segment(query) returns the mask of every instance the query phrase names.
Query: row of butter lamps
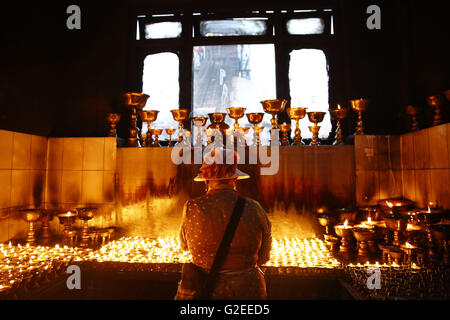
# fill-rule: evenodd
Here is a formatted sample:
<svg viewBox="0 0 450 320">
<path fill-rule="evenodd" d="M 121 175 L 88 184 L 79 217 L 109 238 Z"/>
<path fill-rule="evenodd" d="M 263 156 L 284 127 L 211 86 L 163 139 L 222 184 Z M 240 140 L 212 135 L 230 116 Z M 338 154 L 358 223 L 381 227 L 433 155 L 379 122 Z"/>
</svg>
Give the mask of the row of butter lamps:
<svg viewBox="0 0 450 320">
<path fill-rule="evenodd" d="M 441 107 L 443 99 L 442 99 L 441 95 L 434 95 L 427 98 L 427 105 L 434 109 L 433 121 L 432 125 L 435 126 L 439 125 L 443 123 L 441 112 Z M 419 108 L 415 105 L 408 105 L 406 108 L 406 113 L 410 116 L 411 122 L 411 131 L 415 131 L 418 130 L 417 114 L 419 113 Z M 443 96 L 450 102 L 450 90 L 445 90 Z"/>
<path fill-rule="evenodd" d="M 138 129 L 136 125 L 137 119 L 137 111 L 138 109 L 142 120 L 148 123 L 148 132 L 144 136 L 144 144 L 148 146 L 158 145 L 158 136 L 162 133 L 162 129 L 151 129 L 151 122 L 155 121 L 159 112 L 155 110 L 142 111 L 150 95 L 142 93 L 129 92 L 124 95 L 126 106 L 131 109 L 130 126 L 129 131 L 128 146 L 140 146 L 138 138 Z M 317 124 L 323 121 L 326 112 L 306 112 L 306 108 L 288 108 L 287 111 L 290 119 L 296 121 L 295 137 L 292 145 L 303 145 L 299 122 L 307 114 L 310 121 L 315 124 L 308 129 L 313 133 L 312 145 L 318 145 L 318 135 L 320 128 Z M 282 145 L 288 145 L 287 133 L 291 130 L 291 125 L 285 123 L 278 125 L 277 114 L 283 111 L 287 102 L 285 99 L 274 99 L 261 101 L 264 111 L 272 115 L 271 124 L 273 128 L 279 128 L 283 135 L 282 141 Z M 330 114 L 337 122 L 336 138 L 335 145 L 340 145 L 344 144 L 341 125 L 341 121 L 348 116 L 349 109 L 337 104 L 336 107 L 330 109 Z M 369 101 L 368 99 L 354 99 L 349 101 L 351 109 L 358 113 L 358 116 L 355 135 L 364 134 L 362 114 L 366 111 Z M 427 98 L 427 104 L 434 109 L 433 127 L 443 122 L 440 108 L 442 101 L 440 95 L 435 95 Z M 256 145 L 260 144 L 259 134 L 262 128 L 259 125 L 262 121 L 264 113 L 246 113 L 248 120 L 252 125 L 257 138 Z M 213 113 L 209 115 L 212 124 L 207 128 L 213 128 L 218 129 L 222 132 L 229 128 L 224 122 L 226 113 Z M 174 120 L 179 122 L 179 130 L 183 129 L 183 121 L 187 120 L 190 112 L 186 109 L 171 110 Z M 238 120 L 244 116 L 246 108 L 227 108 L 228 115 L 235 120 L 234 126 L 235 130 L 239 129 Z M 116 125 L 120 118 L 118 114 L 110 112 L 107 116 L 107 120 L 110 126 L 108 136 L 116 137 Z M 414 131 L 418 129 L 416 116 L 418 112 L 418 108 L 413 105 L 408 105 L 406 109 L 406 113 L 411 116 L 411 130 Z M 202 126 L 206 123 L 207 117 L 192 117 L 194 124 L 200 122 Z M 165 130 L 170 138 L 176 130 L 171 128 Z M 450 100 L 450 90 L 446 90 L 443 94 L 449 102 Z M 151 140 L 153 135 L 155 136 L 155 141 Z"/>
<path fill-rule="evenodd" d="M 125 99 L 125 105 L 131 109 L 129 136 L 127 145 L 131 147 L 136 147 L 140 146 L 138 136 L 137 119 L 138 109 L 142 121 L 147 122 L 148 126 L 148 131 L 144 140 L 144 144 L 149 146 L 158 144 L 157 137 L 162 133 L 162 129 L 151 129 L 151 123 L 157 119 L 159 111 L 153 110 L 141 110 L 145 107 L 149 94 L 129 92 L 124 95 Z M 293 145 L 303 145 L 299 123 L 299 121 L 304 118 L 307 113 L 309 119 L 314 125 L 308 128 L 313 134 L 311 145 L 318 145 L 318 135 L 320 128 L 319 123 L 323 121 L 326 112 L 306 112 L 307 108 L 298 107 L 300 108 L 288 108 L 287 112 L 291 120 L 296 120 L 295 136 Z M 282 145 L 288 145 L 287 133 L 291 130 L 290 124 L 285 123 L 278 125 L 277 114 L 284 111 L 287 100 L 284 99 L 263 100 L 261 103 L 265 112 L 272 115 L 271 124 L 273 129 L 279 128 L 283 135 L 282 141 Z M 238 120 L 246 115 L 253 128 L 256 135 L 256 144 L 259 145 L 260 141 L 259 134 L 263 127 L 259 126 L 263 119 L 264 113 L 245 113 L 246 108 L 234 107 L 236 108 L 227 108 L 228 115 L 235 120 L 234 126 L 235 130 L 240 129 Z M 341 121 L 348 116 L 349 108 L 343 108 L 338 104 L 336 107 L 329 110 L 332 117 L 337 120 L 336 145 L 344 144 L 342 134 Z M 358 113 L 358 117 L 357 126 L 355 134 L 363 134 L 363 125 L 362 114 L 367 108 L 369 100 L 365 99 L 355 99 L 350 101 L 351 108 Z M 223 133 L 230 127 L 224 123 L 226 113 L 212 113 L 208 115 L 212 124 L 207 128 L 218 129 Z M 174 120 L 179 122 L 179 129 L 183 130 L 183 121 L 187 120 L 190 112 L 186 109 L 171 110 Z M 113 113 L 109 113 L 106 118 L 110 126 L 108 136 L 116 137 L 116 125 L 120 118 L 119 114 Z M 206 123 L 207 117 L 193 117 L 194 124 L 199 122 L 202 126 Z M 170 138 L 175 129 L 165 129 Z M 152 140 L 152 135 L 155 135 L 155 141 Z"/>
</svg>

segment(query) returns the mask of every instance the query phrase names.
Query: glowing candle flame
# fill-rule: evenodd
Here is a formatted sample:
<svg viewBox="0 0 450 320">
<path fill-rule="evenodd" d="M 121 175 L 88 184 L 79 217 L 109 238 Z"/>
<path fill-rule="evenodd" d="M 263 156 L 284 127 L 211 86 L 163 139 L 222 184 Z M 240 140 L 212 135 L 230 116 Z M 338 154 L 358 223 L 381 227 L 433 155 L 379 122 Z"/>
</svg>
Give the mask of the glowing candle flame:
<svg viewBox="0 0 450 320">
<path fill-rule="evenodd" d="M 385 201 L 386 203 L 389 207 L 389 208 L 393 208 L 394 204 L 393 206 L 393 203 L 387 200 Z"/>
</svg>

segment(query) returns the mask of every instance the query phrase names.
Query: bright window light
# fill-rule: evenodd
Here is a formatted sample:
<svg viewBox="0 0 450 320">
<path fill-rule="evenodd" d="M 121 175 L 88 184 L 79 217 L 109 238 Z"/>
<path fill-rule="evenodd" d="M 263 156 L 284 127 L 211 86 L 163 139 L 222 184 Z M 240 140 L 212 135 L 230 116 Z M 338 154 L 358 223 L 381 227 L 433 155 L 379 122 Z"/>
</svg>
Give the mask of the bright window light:
<svg viewBox="0 0 450 320">
<path fill-rule="evenodd" d="M 170 110 L 179 108 L 179 59 L 176 54 L 168 52 L 153 54 L 147 56 L 144 61 L 143 84 L 143 93 L 150 95 L 144 110 L 160 110 L 156 121 L 152 123 L 152 128 L 177 128 L 178 124 L 174 121 Z M 166 132 L 161 137 L 163 141 L 168 139 Z M 147 126 L 144 122 L 142 131 L 147 132 Z"/>
<path fill-rule="evenodd" d="M 247 108 L 246 112 L 263 112 L 261 100 L 276 99 L 275 56 L 274 44 L 245 44 L 241 45 L 194 46 L 193 65 L 193 111 L 195 115 L 206 115 L 213 112 L 226 112 L 227 107 L 243 107 Z M 270 115 L 266 114 L 262 124 L 268 128 L 270 127 Z M 245 116 L 238 121 L 243 126 L 251 126 Z M 231 125 L 234 121 L 227 116 L 226 122 Z"/>
<path fill-rule="evenodd" d="M 308 107 L 307 112 L 312 111 L 326 111 L 325 119 L 319 124 L 321 127 L 319 134 L 319 138 L 327 138 L 331 129 L 330 114 L 329 116 L 328 90 L 329 78 L 326 57 L 322 50 L 314 49 L 302 49 L 298 50 L 294 50 L 290 53 L 289 76 L 291 103 L 291 107 Z M 306 117 L 300 121 L 300 127 L 303 138 L 311 138 L 312 135 L 308 128 L 311 124 Z M 293 121 L 292 125 L 296 125 Z"/>
<path fill-rule="evenodd" d="M 205 37 L 226 36 L 251 36 L 262 35 L 266 34 L 267 28 L 267 23 L 266 19 L 256 18 L 257 19 L 249 18 L 243 19 L 214 20 L 200 21 L 200 34 Z"/>
<path fill-rule="evenodd" d="M 157 23 L 147 24 L 145 27 L 145 39 L 157 39 L 172 38 L 176 38 L 181 36 L 182 26 L 181 22 L 161 22 Z"/>
<path fill-rule="evenodd" d="M 287 23 L 287 29 L 289 34 L 296 35 L 320 34 L 324 33 L 325 26 L 324 22 L 322 18 L 305 18 L 301 19 L 290 19 Z"/>
</svg>

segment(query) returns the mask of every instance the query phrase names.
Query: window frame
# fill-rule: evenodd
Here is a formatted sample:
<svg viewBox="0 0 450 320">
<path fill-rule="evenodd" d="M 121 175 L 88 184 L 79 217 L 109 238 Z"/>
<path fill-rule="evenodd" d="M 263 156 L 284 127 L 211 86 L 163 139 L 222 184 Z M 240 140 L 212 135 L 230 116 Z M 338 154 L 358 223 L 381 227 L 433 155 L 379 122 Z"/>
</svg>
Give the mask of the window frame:
<svg viewBox="0 0 450 320">
<path fill-rule="evenodd" d="M 179 58 L 179 78 L 180 84 L 179 107 L 188 109 L 191 113 L 193 102 L 193 48 L 197 46 L 243 44 L 273 44 L 275 48 L 276 96 L 291 101 L 288 75 L 289 67 L 289 54 L 292 50 L 305 49 L 318 49 L 323 51 L 327 59 L 329 79 L 329 105 L 344 97 L 343 90 L 343 59 L 340 48 L 341 39 L 338 25 L 339 13 L 336 5 L 329 3 L 321 6 L 312 5 L 301 8 L 286 8 L 287 6 L 276 8 L 248 8 L 240 11 L 238 7 L 234 10 L 218 8 L 210 9 L 192 9 L 180 10 L 149 8 L 135 10 L 132 17 L 133 25 L 130 61 L 131 68 L 130 79 L 131 87 L 138 91 L 142 91 L 142 77 L 145 57 L 150 54 L 165 52 L 171 52 L 177 54 Z M 200 34 L 200 21 L 209 20 L 220 20 L 234 18 L 267 18 L 267 35 L 205 37 Z M 182 32 L 180 37 L 163 39 L 145 39 L 145 24 L 165 21 L 178 21 L 182 23 Z M 314 18 L 324 18 L 325 28 L 323 34 L 300 35 L 290 35 L 287 30 L 287 21 L 291 19 Z M 290 121 L 286 111 L 278 116 L 280 122 Z M 136 18 L 139 24 L 140 40 L 136 40 Z M 297 9 L 315 9 L 315 12 L 293 12 Z M 334 27 L 334 34 L 331 34 L 331 16 L 333 16 Z M 167 12 L 174 16 L 156 17 L 151 15 L 167 14 Z M 330 136 L 334 134 L 335 125 L 332 120 L 332 129 Z M 190 128 L 191 122 L 185 124 Z M 326 9 L 332 9 L 332 11 L 323 11 Z M 269 9 L 272 13 L 266 13 Z M 281 13 L 284 9 L 287 13 Z M 193 15 L 197 12 L 201 15 Z"/>
</svg>

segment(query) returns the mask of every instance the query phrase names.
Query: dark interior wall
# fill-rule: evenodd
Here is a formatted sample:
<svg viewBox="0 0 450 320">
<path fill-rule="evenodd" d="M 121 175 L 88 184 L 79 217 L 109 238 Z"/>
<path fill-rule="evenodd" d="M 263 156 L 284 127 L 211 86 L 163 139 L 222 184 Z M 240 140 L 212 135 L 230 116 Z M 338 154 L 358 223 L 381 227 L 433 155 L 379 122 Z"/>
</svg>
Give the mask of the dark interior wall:
<svg viewBox="0 0 450 320">
<path fill-rule="evenodd" d="M 1 3 L 0 102 L 0 128 L 49 136 L 102 136 L 106 133 L 104 116 L 108 112 L 117 112 L 125 114 L 121 104 L 120 93 L 128 89 L 130 84 L 130 44 L 133 24 L 130 20 L 134 7 L 166 6 L 181 7 L 206 6 L 208 2 L 200 0 L 191 1 L 133 0 L 111 1 L 64 1 L 49 3 L 41 2 L 29 3 L 8 0 Z M 405 118 L 400 116 L 400 112 L 407 103 L 416 103 L 423 106 L 425 118 L 431 114 L 425 104 L 425 97 L 450 88 L 449 76 L 448 45 L 445 34 L 449 32 L 447 11 L 440 2 L 417 0 L 384 0 L 380 1 L 352 0 L 334 1 L 339 10 L 336 31 L 341 33 L 341 52 L 345 66 L 342 79 L 345 83 L 345 97 L 369 97 L 372 101 L 365 118 L 367 132 L 373 134 L 394 134 L 404 131 Z M 66 29 L 66 7 L 71 4 L 80 5 L 82 12 L 82 30 L 72 31 Z M 382 9 L 382 30 L 368 30 L 366 26 L 366 7 L 377 3 Z M 273 1 L 220 1 L 216 5 L 228 6 L 271 6 Z M 306 1 L 285 1 L 286 5 L 294 3 L 299 6 Z M 121 127 L 126 127 L 126 122 L 122 121 Z"/>
<path fill-rule="evenodd" d="M 0 83 L 0 128 L 48 136 L 103 136 L 105 132 L 105 124 L 104 117 L 107 112 L 117 111 L 120 106 L 120 92 L 126 90 L 128 42 L 128 6 L 126 2 L 74 1 L 43 2 L 27 3 L 20 1 L 9 1 L 1 4 L 2 25 L 1 32 L 2 41 Z M 81 30 L 67 30 L 66 25 L 66 8 L 73 3 L 81 7 Z"/>
<path fill-rule="evenodd" d="M 417 104 L 423 111 L 419 118 L 421 128 L 431 126 L 433 110 L 426 106 L 426 96 L 441 94 L 450 87 L 450 64 L 448 60 L 450 52 L 448 42 L 444 41 L 450 29 L 448 11 L 444 9 L 443 1 L 401 0 L 386 1 L 342 0 L 341 4 L 344 19 L 343 24 L 344 32 L 347 42 L 347 84 L 349 98 L 363 96 L 371 99 L 369 109 L 365 114 L 366 134 L 398 134 L 408 129 L 408 118 L 403 111 L 408 104 Z M 372 4 L 380 5 L 381 11 L 381 30 L 367 30 L 366 25 L 366 8 Z M 449 116 L 445 114 L 447 121 Z"/>
</svg>

